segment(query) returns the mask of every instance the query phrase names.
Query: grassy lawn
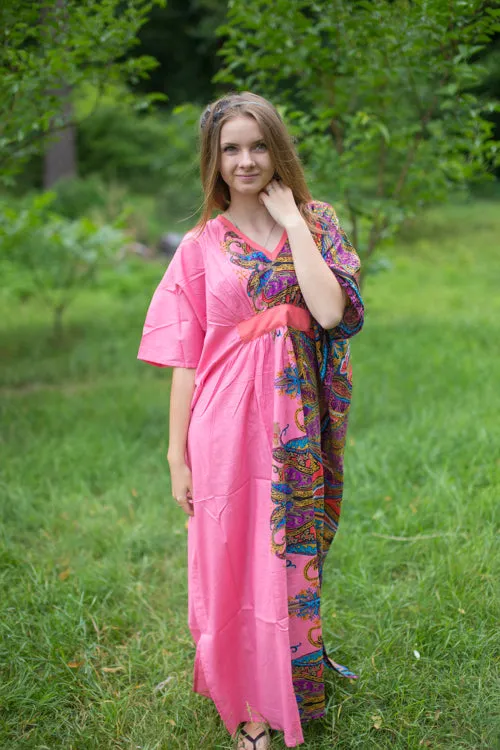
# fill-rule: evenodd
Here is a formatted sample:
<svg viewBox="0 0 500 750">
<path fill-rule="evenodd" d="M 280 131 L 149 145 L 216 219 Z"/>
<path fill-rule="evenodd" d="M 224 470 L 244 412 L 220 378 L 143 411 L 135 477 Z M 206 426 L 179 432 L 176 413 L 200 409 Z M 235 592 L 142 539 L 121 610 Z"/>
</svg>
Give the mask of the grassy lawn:
<svg viewBox="0 0 500 750">
<path fill-rule="evenodd" d="M 354 342 L 355 389 L 348 449 L 344 516 L 328 561 L 323 606 L 325 637 L 333 656 L 360 673 L 357 684 L 328 676 L 328 718 L 307 728 L 305 748 L 371 748 L 495 750 L 500 747 L 498 602 L 499 552 L 495 545 L 500 469 L 499 263 L 500 213 L 496 204 L 484 201 L 432 211 L 408 230 L 392 253 L 394 270 L 368 279 L 365 292 L 367 320 L 364 332 Z M 49 338 L 49 315 L 35 304 L 0 303 L 1 396 L 0 657 L 0 748 L 158 750 L 231 748 L 231 742 L 211 702 L 191 693 L 193 649 L 186 621 L 185 519 L 170 497 L 165 457 L 169 375 L 134 360 L 148 298 L 163 269 L 157 264 L 137 265 L 135 276 L 114 282 L 113 289 L 82 295 L 69 313 L 66 338 L 56 346 Z M 273 746 L 285 748 L 280 736 Z"/>
</svg>

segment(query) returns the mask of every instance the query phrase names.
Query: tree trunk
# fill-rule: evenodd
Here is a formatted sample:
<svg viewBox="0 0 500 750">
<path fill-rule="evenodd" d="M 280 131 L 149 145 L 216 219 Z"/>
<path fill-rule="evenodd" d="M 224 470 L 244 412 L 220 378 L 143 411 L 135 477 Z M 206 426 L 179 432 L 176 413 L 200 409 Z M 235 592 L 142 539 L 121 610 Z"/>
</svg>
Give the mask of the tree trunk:
<svg viewBox="0 0 500 750">
<path fill-rule="evenodd" d="M 43 185 L 44 189 L 50 189 L 59 179 L 77 177 L 76 127 L 72 122 L 73 109 L 70 95 L 72 90 L 61 80 L 61 84 L 49 93 L 58 97 L 60 101 L 60 116 L 57 129 L 49 134 L 48 143 L 44 156 Z M 50 3 L 41 7 L 40 21 L 46 32 L 47 39 L 53 39 L 57 31 L 50 22 L 52 20 Z M 65 10 L 66 0 L 55 0 L 55 6 L 60 10 Z M 61 129 L 61 119 L 69 125 Z"/>
<path fill-rule="evenodd" d="M 77 176 L 76 126 L 71 124 L 50 137 L 50 141 L 44 155 L 44 164 L 43 185 L 45 190 L 49 189 L 59 180 L 63 178 L 72 178 Z M 61 98 L 61 109 L 64 114 L 64 121 L 71 122 L 72 117 L 72 106 L 69 96 L 69 88 L 65 87 L 57 93 Z"/>
<path fill-rule="evenodd" d="M 56 305 L 53 309 L 53 322 L 52 331 L 53 337 L 55 341 L 60 341 L 63 333 L 63 315 L 66 309 L 66 303 L 61 303 Z"/>
</svg>

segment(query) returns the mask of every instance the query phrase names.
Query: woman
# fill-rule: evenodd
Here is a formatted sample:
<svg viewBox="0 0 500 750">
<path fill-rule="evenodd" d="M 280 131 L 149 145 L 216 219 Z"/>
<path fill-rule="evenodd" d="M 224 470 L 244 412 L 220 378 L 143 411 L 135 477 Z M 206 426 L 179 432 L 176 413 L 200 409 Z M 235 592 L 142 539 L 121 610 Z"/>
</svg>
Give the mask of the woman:
<svg viewBox="0 0 500 750">
<path fill-rule="evenodd" d="M 283 730 L 287 747 L 303 743 L 302 723 L 324 715 L 325 703 L 323 670 L 326 663 L 348 678 L 356 676 L 328 658 L 322 640 L 320 608 L 323 562 L 338 525 L 343 481 L 343 452 L 351 390 L 348 338 L 360 330 L 364 316 L 357 281 L 359 260 L 328 204 L 312 201 L 291 139 L 276 109 L 262 97 L 245 93 L 223 97 L 206 109 L 201 121 L 201 176 L 206 200 L 200 223 L 185 236 L 154 295 L 146 319 L 138 358 L 155 365 L 173 367 L 168 458 L 174 498 L 188 516 L 189 626 L 197 648 L 194 669 L 194 691 L 212 698 L 230 734 L 241 725 L 237 748 L 264 750 L 270 747 L 269 728 Z"/>
</svg>

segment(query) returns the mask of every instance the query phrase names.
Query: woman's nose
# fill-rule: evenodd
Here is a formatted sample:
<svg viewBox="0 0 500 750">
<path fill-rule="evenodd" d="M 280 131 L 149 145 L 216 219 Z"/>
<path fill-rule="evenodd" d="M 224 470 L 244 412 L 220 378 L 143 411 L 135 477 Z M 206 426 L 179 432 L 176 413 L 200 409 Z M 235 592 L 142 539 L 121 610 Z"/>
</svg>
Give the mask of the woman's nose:
<svg viewBox="0 0 500 750">
<path fill-rule="evenodd" d="M 253 165 L 254 162 L 253 157 L 251 151 L 247 150 L 242 150 L 241 154 L 240 155 L 240 162 L 241 166 L 249 166 Z"/>
</svg>

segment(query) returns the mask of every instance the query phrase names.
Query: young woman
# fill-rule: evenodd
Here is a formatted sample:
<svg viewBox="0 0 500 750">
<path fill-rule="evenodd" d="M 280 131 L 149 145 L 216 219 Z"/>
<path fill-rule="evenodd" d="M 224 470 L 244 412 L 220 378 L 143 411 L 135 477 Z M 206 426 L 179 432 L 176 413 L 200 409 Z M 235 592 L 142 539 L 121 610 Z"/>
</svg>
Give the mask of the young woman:
<svg viewBox="0 0 500 750">
<path fill-rule="evenodd" d="M 206 200 L 200 223 L 184 237 L 150 303 L 138 358 L 158 366 L 173 366 L 168 457 L 174 498 L 188 516 L 189 626 L 197 648 L 194 669 L 194 691 L 211 698 L 230 733 L 238 730 L 238 749 L 263 750 L 270 747 L 270 729 L 282 730 L 288 748 L 303 743 L 303 722 L 325 715 L 324 664 L 346 677 L 356 676 L 329 658 L 323 646 L 320 608 L 324 559 L 338 526 L 343 482 L 343 454 L 351 392 L 351 369 L 348 339 L 362 328 L 363 308 L 357 282 L 359 260 L 328 204 L 312 200 L 293 143 L 275 107 L 257 95 L 245 93 L 223 97 L 207 108 L 201 120 L 201 176 Z"/>
</svg>

